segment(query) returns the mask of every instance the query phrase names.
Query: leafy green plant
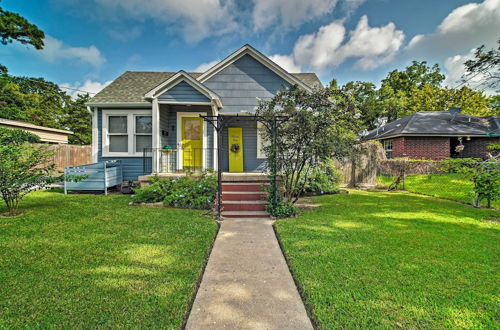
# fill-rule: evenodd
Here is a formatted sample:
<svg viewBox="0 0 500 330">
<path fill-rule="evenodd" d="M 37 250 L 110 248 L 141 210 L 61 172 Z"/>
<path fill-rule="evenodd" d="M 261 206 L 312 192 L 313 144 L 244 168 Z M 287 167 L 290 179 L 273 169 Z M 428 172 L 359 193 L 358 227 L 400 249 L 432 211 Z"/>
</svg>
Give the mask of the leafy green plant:
<svg viewBox="0 0 500 330">
<path fill-rule="evenodd" d="M 444 172 L 449 173 L 463 173 L 471 169 L 474 164 L 481 161 L 481 159 L 475 158 L 449 158 L 451 159 L 446 159 L 438 163 L 438 169 Z"/>
<path fill-rule="evenodd" d="M 12 129 L 4 127 L 0 127 L 0 145 L 21 144 L 24 142 L 36 143 L 40 142 L 40 138 L 36 135 L 32 133 L 19 129 Z"/>
<path fill-rule="evenodd" d="M 132 200 L 137 203 L 143 202 L 144 203 L 163 202 L 164 206 L 169 206 L 181 208 L 206 209 L 213 207 L 217 191 L 217 178 L 213 173 L 208 171 L 198 175 L 189 175 L 177 178 L 168 178 L 164 179 L 157 177 L 153 177 L 151 185 L 136 190 Z"/>
<path fill-rule="evenodd" d="M 50 183 L 55 180 L 49 175 L 55 166 L 49 161 L 53 153 L 49 153 L 46 146 L 36 146 L 24 141 L 22 144 L 0 145 L 0 193 L 2 198 L 6 204 L 9 216 L 14 216 L 18 214 L 18 206 L 23 197 L 32 191 L 45 188 Z"/>
<path fill-rule="evenodd" d="M 153 183 L 152 185 L 143 187 L 135 190 L 135 194 L 132 197 L 132 201 L 136 203 L 150 203 L 161 202 L 164 200 L 165 196 L 160 188 L 158 183 Z"/>
<path fill-rule="evenodd" d="M 311 169 L 310 175 L 305 179 L 305 187 L 304 191 L 307 193 L 316 194 L 326 194 L 335 193 L 339 191 L 339 184 L 341 179 L 341 175 L 340 171 L 336 169 L 334 165 L 332 160 L 328 160 L 323 163 Z"/>
<path fill-rule="evenodd" d="M 474 205 L 479 206 L 482 200 L 487 200 L 487 207 L 490 208 L 492 201 L 500 200 L 500 168 L 497 163 L 489 162 L 484 162 L 474 166 L 471 179 L 474 185 L 473 190 L 473 201 Z"/>
</svg>

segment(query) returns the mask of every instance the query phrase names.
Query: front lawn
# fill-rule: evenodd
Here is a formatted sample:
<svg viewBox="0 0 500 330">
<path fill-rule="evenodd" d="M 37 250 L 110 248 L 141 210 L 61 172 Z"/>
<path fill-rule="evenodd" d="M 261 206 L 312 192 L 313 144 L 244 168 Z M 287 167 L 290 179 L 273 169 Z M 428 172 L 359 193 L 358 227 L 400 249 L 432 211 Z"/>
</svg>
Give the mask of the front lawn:
<svg viewBox="0 0 500 330">
<path fill-rule="evenodd" d="M 304 291 L 307 303 L 322 328 L 446 328 L 455 327 L 478 328 L 497 328 L 500 321 L 499 307 L 500 301 L 500 241 L 499 211 L 479 209 L 449 201 L 403 192 L 394 193 L 351 191 L 348 195 L 341 194 L 314 198 L 320 206 L 297 218 L 278 221 L 275 226 L 294 274 Z"/>
<path fill-rule="evenodd" d="M 131 328 L 180 328 L 216 230 L 216 223 L 205 217 L 201 211 L 161 208 L 128 206 L 129 196 L 64 195 L 59 192 L 44 191 L 33 193 L 26 197 L 20 207 L 28 213 L 17 217 L 0 218 L 0 328 L 98 328 L 124 327 Z M 0 213 L 6 212 L 2 204 Z"/>
<path fill-rule="evenodd" d="M 462 174 L 450 173 L 444 174 L 429 174 L 407 175 L 405 178 L 405 190 L 417 193 L 454 200 L 461 202 L 470 204 L 472 203 L 473 183 Z M 377 178 L 378 183 L 383 185 L 388 186 L 394 181 L 394 178 L 382 175 Z M 500 208 L 500 201 L 492 201 L 491 206 L 495 208 Z M 487 200 L 483 200 L 480 205 L 487 206 Z"/>
</svg>

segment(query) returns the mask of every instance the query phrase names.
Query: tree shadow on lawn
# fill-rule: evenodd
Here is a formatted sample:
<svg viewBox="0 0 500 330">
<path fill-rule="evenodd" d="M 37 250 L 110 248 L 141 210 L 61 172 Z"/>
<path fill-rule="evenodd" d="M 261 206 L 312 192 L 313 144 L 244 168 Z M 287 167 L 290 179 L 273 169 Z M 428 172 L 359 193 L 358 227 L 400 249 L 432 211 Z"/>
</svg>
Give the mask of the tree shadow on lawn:
<svg viewBox="0 0 500 330">
<path fill-rule="evenodd" d="M 50 196 L 56 200 L 44 202 L 43 197 L 27 200 L 26 206 L 30 211 L 17 223 L 7 228 L 0 227 L 1 247 L 8 251 L 0 256 L 1 265 L 0 280 L 4 289 L 0 295 L 0 326 L 11 327 L 146 327 L 179 328 L 181 324 L 215 231 L 209 219 L 203 219 L 198 211 L 128 207 L 123 196 L 78 198 Z M 80 210 L 75 212 L 77 205 Z"/>
<path fill-rule="evenodd" d="M 500 227 L 484 220 L 497 215 L 499 211 L 476 209 L 456 203 L 413 194 L 399 193 L 354 192 L 348 195 L 329 196 L 316 198 L 321 206 L 315 210 L 304 213 L 302 217 L 278 222 L 277 226 L 281 241 L 316 316 L 324 327 L 379 326 L 386 327 L 426 327 L 459 326 L 472 327 L 493 325 L 498 294 L 498 286 L 495 279 L 500 265 L 496 257 L 500 254 L 498 242 L 500 238 Z"/>
</svg>

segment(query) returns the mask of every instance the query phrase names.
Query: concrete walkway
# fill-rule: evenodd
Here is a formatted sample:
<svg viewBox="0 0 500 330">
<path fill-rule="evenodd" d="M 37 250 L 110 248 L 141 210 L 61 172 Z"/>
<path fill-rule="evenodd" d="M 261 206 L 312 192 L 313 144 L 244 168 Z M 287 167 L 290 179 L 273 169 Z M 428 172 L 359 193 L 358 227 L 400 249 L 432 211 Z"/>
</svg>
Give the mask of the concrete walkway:
<svg viewBox="0 0 500 330">
<path fill-rule="evenodd" d="M 265 219 L 224 219 L 217 237 L 185 329 L 313 329 L 284 258 L 273 230 L 271 220 Z"/>
</svg>

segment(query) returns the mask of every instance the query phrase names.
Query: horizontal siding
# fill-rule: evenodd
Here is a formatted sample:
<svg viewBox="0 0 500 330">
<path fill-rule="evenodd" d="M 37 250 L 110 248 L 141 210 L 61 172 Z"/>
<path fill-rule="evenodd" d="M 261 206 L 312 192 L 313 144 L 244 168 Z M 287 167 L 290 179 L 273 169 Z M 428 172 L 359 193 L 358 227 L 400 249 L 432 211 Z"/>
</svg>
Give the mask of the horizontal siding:
<svg viewBox="0 0 500 330">
<path fill-rule="evenodd" d="M 209 88 L 220 96 L 223 106 L 220 113 L 238 113 L 243 111 L 253 113 L 258 105 L 258 99 L 267 100 L 272 98 L 278 90 L 283 90 L 291 85 L 276 74 L 251 56 L 246 54 L 244 56 L 216 74 L 203 84 Z"/>
<path fill-rule="evenodd" d="M 257 159 L 257 121 L 251 121 L 247 120 L 243 121 L 236 121 L 234 120 L 229 123 L 228 127 L 241 127 L 243 134 L 243 154 L 244 172 L 254 172 L 256 171 L 261 172 L 265 170 L 265 159 Z M 229 171 L 229 157 L 228 134 L 228 130 L 224 129 L 222 133 L 222 171 Z"/>
<path fill-rule="evenodd" d="M 211 102 L 208 98 L 186 82 L 182 81 L 158 97 L 159 100 L 164 101 L 187 102 Z"/>
<path fill-rule="evenodd" d="M 98 162 L 110 160 L 120 160 L 122 165 L 123 175 L 123 180 L 137 180 L 139 176 L 144 175 L 144 161 L 143 157 L 103 157 L 102 154 L 102 109 L 98 109 Z"/>
</svg>

